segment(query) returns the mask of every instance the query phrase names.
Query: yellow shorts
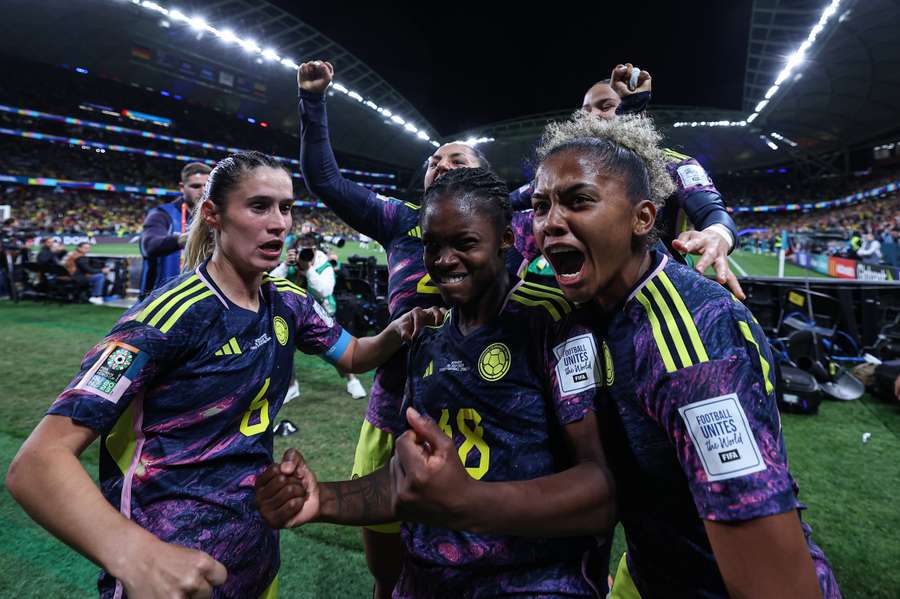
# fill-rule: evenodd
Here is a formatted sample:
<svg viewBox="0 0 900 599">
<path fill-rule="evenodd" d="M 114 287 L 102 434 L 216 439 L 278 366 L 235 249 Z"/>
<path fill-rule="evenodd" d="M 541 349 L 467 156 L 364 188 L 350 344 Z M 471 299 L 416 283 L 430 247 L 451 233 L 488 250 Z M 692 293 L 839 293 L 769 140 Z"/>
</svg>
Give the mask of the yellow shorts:
<svg viewBox="0 0 900 599">
<path fill-rule="evenodd" d="M 642 599 L 635 586 L 627 565 L 626 553 L 623 553 L 618 565 L 614 580 L 613 586 L 609 595 L 609 599 Z"/>
<path fill-rule="evenodd" d="M 389 463 L 394 449 L 394 439 L 393 435 L 372 425 L 367 419 L 363 421 L 356 450 L 351 478 L 356 478 L 368 475 Z M 364 527 L 370 530 L 385 534 L 398 534 L 400 530 L 400 522 L 370 526 Z"/>
</svg>

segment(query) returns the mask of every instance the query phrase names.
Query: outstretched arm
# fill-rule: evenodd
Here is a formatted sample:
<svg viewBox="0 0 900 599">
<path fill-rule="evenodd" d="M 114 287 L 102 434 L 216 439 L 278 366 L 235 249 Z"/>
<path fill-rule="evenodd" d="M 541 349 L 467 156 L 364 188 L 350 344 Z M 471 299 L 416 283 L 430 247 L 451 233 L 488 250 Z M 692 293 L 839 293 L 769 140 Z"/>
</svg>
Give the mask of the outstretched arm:
<svg viewBox="0 0 900 599">
<path fill-rule="evenodd" d="M 309 190 L 354 229 L 386 246 L 391 232 L 391 212 L 401 209 L 402 203 L 394 201 L 389 207 L 370 189 L 344 178 L 340 171 L 331 146 L 326 107 L 325 93 L 333 78 L 333 67 L 327 62 L 313 61 L 301 64 L 298 71 L 300 126 L 300 155 L 301 171 Z"/>
</svg>

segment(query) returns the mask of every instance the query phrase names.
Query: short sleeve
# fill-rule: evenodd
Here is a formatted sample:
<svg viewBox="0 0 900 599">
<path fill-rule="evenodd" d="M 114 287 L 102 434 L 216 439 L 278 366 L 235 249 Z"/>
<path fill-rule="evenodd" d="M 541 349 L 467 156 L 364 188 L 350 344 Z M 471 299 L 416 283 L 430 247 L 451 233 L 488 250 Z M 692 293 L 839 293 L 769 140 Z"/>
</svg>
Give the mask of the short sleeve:
<svg viewBox="0 0 900 599">
<path fill-rule="evenodd" d="M 77 423 L 103 434 L 108 433 L 131 403 L 152 386 L 160 370 L 177 352 L 175 341 L 168 339 L 156 329 L 134 322 L 127 322 L 116 326 L 104 340 L 89 350 L 83 358 L 79 372 L 48 410 L 47 415 L 67 416 Z"/>
<path fill-rule="evenodd" d="M 320 355 L 332 364 L 337 363 L 349 346 L 352 336 L 339 325 L 332 316 L 328 314 L 324 307 L 307 293 L 303 297 L 299 297 L 294 309 L 295 339 L 295 345 L 302 353 Z"/>
<path fill-rule="evenodd" d="M 563 320 L 562 324 L 550 327 L 544 351 L 545 378 L 549 383 L 549 396 L 552 408 L 560 424 L 565 425 L 581 420 L 590 412 L 594 412 L 602 383 L 598 350 L 598 343 L 591 329 L 574 321 L 574 316 Z"/>
<path fill-rule="evenodd" d="M 672 442 L 692 493 L 700 517 L 707 520 L 726 521 L 747 520 L 786 512 L 799 506 L 788 467 L 775 398 L 771 369 L 772 359 L 762 332 L 746 310 L 731 309 L 716 320 L 714 331 L 704 338 L 711 356 L 689 367 L 665 374 L 650 398 L 645 398 L 645 408 L 664 428 Z"/>
</svg>

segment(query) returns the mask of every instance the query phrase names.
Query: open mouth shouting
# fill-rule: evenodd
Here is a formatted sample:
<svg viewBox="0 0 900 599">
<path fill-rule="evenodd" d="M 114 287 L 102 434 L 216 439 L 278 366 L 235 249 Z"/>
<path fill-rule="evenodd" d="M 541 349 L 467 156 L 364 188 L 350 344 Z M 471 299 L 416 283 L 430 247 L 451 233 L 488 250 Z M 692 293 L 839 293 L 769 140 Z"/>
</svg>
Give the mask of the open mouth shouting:
<svg viewBox="0 0 900 599">
<path fill-rule="evenodd" d="M 585 254 L 580 250 L 572 246 L 561 244 L 555 244 L 545 248 L 545 255 L 551 264 L 555 273 L 557 281 L 561 285 L 572 285 L 577 284 L 581 280 L 583 273 L 585 261 Z"/>
</svg>

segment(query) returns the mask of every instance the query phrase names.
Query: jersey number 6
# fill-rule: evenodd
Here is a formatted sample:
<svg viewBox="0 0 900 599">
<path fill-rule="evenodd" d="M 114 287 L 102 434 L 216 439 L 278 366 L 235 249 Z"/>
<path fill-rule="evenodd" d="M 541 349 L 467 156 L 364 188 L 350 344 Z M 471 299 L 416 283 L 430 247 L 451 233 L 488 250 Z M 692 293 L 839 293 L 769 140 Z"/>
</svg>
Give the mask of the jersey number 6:
<svg viewBox="0 0 900 599">
<path fill-rule="evenodd" d="M 264 382 L 263 386 L 252 401 L 242 418 L 239 432 L 248 437 L 262 433 L 269 427 L 270 421 L 268 411 L 268 402 L 265 396 L 271 379 L 267 377 Z M 253 416 L 258 411 L 258 422 L 250 425 L 251 419 L 256 420 Z"/>
<path fill-rule="evenodd" d="M 479 480 L 489 471 L 490 455 L 490 449 L 483 438 L 484 430 L 480 425 L 482 418 L 476 410 L 471 408 L 458 409 L 456 416 L 456 424 L 459 431 L 464 436 L 464 440 L 458 449 L 458 454 L 468 474 L 475 480 Z M 450 421 L 450 410 L 442 409 L 438 425 L 448 437 L 453 438 L 453 431 Z M 479 459 L 476 466 L 467 466 L 467 459 L 473 449 L 478 449 Z M 471 421 L 472 426 L 468 426 Z"/>
</svg>

